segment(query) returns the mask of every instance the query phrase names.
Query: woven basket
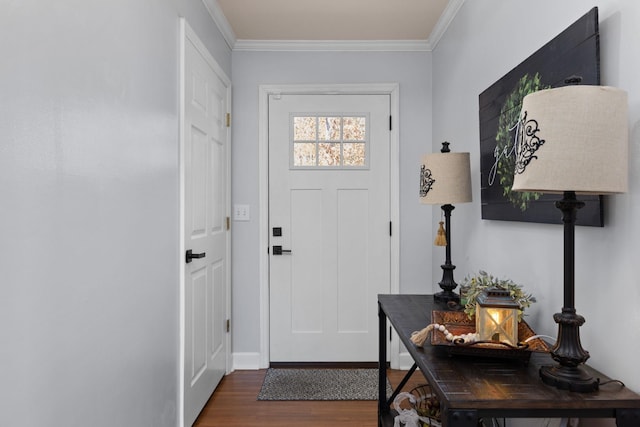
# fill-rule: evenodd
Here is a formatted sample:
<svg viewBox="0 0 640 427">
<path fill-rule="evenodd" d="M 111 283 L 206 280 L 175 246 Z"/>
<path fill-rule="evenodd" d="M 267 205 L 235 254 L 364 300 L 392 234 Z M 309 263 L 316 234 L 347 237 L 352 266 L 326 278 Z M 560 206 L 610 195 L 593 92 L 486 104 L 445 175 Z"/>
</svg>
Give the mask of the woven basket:
<svg viewBox="0 0 640 427">
<path fill-rule="evenodd" d="M 428 422 L 422 422 L 423 427 L 441 427 L 440 414 L 440 403 L 431 388 L 429 384 L 424 384 L 416 387 L 409 392 L 416 398 L 416 404 L 415 409 L 420 416 L 428 418 Z"/>
</svg>

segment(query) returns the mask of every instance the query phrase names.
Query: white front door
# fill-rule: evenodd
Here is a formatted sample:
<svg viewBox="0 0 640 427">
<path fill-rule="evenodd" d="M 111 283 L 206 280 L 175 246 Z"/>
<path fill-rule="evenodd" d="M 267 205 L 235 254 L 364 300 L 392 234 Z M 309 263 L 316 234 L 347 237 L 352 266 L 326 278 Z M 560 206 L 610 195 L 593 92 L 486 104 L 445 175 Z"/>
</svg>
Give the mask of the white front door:
<svg viewBox="0 0 640 427">
<path fill-rule="evenodd" d="M 275 362 L 353 362 L 376 361 L 378 344 L 377 294 L 390 292 L 390 95 L 300 95 L 286 94 L 269 96 L 269 212 L 270 268 L 270 361 Z"/>
<path fill-rule="evenodd" d="M 184 50 L 184 60 L 182 140 L 182 181 L 184 237 L 182 259 L 184 266 L 183 294 L 184 354 L 183 390 L 184 394 L 184 426 L 191 426 L 227 370 L 228 344 L 227 334 L 229 262 L 227 216 L 229 210 L 228 195 L 228 135 L 226 123 L 229 83 L 217 68 L 212 58 L 192 31 L 185 25 Z"/>
</svg>

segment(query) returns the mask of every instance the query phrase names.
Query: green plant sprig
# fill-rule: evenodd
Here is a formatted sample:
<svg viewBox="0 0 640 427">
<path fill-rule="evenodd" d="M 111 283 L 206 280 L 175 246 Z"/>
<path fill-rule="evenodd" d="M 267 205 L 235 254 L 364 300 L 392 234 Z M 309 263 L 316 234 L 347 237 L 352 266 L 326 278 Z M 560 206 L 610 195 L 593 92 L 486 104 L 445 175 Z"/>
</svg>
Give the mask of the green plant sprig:
<svg viewBox="0 0 640 427">
<path fill-rule="evenodd" d="M 480 270 L 477 275 L 467 275 L 460 286 L 468 288 L 466 292 L 467 302 L 466 301 L 464 312 L 471 318 L 475 316 L 476 308 L 476 298 L 484 291 L 491 288 L 497 288 L 507 290 L 520 307 L 518 321 L 522 320 L 524 310 L 537 300 L 532 294 L 524 292 L 521 286 L 509 279 L 500 279 L 493 276 L 484 271 Z"/>
</svg>

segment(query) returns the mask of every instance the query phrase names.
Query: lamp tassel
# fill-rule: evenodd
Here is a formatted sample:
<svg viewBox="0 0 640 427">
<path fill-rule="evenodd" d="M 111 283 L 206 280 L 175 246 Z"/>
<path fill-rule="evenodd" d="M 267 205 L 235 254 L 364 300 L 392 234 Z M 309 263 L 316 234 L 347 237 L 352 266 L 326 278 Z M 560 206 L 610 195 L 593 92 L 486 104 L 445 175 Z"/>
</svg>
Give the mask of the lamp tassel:
<svg viewBox="0 0 640 427">
<path fill-rule="evenodd" d="M 439 222 L 439 227 L 437 231 L 437 235 L 434 241 L 434 245 L 439 246 L 447 246 L 446 233 L 443 224 L 445 223 L 442 221 Z"/>
</svg>

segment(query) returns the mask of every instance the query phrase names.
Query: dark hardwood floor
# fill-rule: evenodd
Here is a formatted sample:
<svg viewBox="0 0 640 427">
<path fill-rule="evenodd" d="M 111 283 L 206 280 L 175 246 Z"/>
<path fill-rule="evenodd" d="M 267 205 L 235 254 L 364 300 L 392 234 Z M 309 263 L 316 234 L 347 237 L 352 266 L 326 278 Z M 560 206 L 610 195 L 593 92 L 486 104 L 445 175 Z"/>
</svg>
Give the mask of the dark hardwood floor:
<svg viewBox="0 0 640 427">
<path fill-rule="evenodd" d="M 193 426 L 200 427 L 227 426 L 248 427 L 324 427 L 330 426 L 353 427 L 377 427 L 377 401 L 256 401 L 266 370 L 252 370 L 250 371 L 235 371 L 223 379 Z M 417 370 L 404 388 L 408 392 L 417 385 L 425 382 L 421 373 Z M 400 383 L 407 371 L 388 370 L 389 379 L 393 387 Z"/>
</svg>

